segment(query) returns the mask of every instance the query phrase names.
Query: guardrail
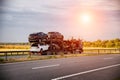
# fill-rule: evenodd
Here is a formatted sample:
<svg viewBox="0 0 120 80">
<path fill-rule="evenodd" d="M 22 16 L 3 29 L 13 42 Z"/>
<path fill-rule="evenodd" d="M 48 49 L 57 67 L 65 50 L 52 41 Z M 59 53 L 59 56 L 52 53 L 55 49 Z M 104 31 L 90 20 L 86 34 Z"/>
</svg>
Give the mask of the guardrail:
<svg viewBox="0 0 120 80">
<path fill-rule="evenodd" d="M 97 54 L 104 53 L 120 53 L 120 49 L 119 48 L 113 49 L 104 49 L 100 48 L 102 49 L 84 49 L 84 53 L 99 53 Z"/>
<path fill-rule="evenodd" d="M 120 53 L 120 49 L 84 49 L 84 52 L 82 53 L 95 53 L 99 54 L 106 53 L 111 53 L 109 54 L 114 53 Z M 15 51 L 0 51 L 0 55 L 1 53 L 5 55 L 3 55 L 5 58 L 5 60 L 8 60 L 8 56 L 16 55 L 16 56 L 20 55 L 24 55 L 26 51 L 27 52 L 29 53 L 26 53 L 30 55 L 29 52 L 31 51 L 27 50 L 19 50 Z M 13 54 L 14 53 L 16 54 Z M 20 53 L 20 54 L 19 55 L 19 53 Z"/>
<path fill-rule="evenodd" d="M 1 55 L 5 57 L 5 60 L 8 60 L 8 56 L 17 55 L 15 56 L 20 55 L 24 55 L 26 51 L 27 52 L 31 52 L 28 50 L 19 50 L 21 51 L 18 50 L 14 51 L 0 51 L 0 55 L 2 53 L 4 55 Z M 13 54 L 14 53 L 16 54 Z M 20 53 L 22 54 L 19 54 Z"/>
</svg>

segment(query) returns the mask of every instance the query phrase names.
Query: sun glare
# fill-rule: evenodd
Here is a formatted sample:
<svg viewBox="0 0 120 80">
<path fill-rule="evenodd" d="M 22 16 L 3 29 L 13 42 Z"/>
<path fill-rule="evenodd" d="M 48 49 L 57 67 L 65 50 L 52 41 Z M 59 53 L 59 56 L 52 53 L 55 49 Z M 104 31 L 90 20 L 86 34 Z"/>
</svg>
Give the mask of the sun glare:
<svg viewBox="0 0 120 80">
<path fill-rule="evenodd" d="M 80 23 L 85 24 L 90 24 L 92 21 L 92 16 L 89 14 L 84 14 L 86 13 L 80 15 Z"/>
</svg>

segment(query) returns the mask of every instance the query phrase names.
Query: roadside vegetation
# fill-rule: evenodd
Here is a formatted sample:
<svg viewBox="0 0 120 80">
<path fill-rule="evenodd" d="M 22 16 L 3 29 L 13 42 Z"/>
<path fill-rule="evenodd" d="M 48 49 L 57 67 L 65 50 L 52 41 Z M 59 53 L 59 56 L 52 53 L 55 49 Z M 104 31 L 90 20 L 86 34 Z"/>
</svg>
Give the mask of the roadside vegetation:
<svg viewBox="0 0 120 80">
<path fill-rule="evenodd" d="M 19 62 L 27 61 L 40 60 L 54 59 L 65 58 L 75 57 L 86 56 L 96 56 L 100 55 L 98 56 L 103 55 L 114 54 L 112 53 L 104 53 L 100 54 L 96 53 L 91 53 L 93 54 L 87 53 L 80 54 L 78 53 L 74 54 L 68 53 L 70 54 L 65 54 L 61 53 L 58 55 L 46 55 L 48 56 L 44 55 L 46 56 L 42 55 L 44 56 L 38 55 L 26 55 L 26 57 L 16 58 L 8 58 L 6 61 L 5 58 L 0 58 L 0 63 L 6 63 Z M 120 54 L 120 53 L 114 53 L 116 54 Z"/>
<path fill-rule="evenodd" d="M 96 41 L 83 41 L 84 47 L 85 48 L 120 48 L 120 39 L 118 38 L 110 40 L 100 40 L 100 39 Z M 21 49 L 25 50 L 29 50 L 30 48 L 30 43 L 0 43 L 0 51 L 3 50 L 21 50 Z"/>
<path fill-rule="evenodd" d="M 84 47 L 95 48 L 120 48 L 120 39 L 118 38 L 110 40 L 99 40 L 91 42 L 92 41 L 84 41 L 83 44 L 84 42 Z"/>
<path fill-rule="evenodd" d="M 29 50 L 30 48 L 30 44 L 28 43 L 0 43 L 0 51 L 4 51 L 15 50 Z"/>
</svg>

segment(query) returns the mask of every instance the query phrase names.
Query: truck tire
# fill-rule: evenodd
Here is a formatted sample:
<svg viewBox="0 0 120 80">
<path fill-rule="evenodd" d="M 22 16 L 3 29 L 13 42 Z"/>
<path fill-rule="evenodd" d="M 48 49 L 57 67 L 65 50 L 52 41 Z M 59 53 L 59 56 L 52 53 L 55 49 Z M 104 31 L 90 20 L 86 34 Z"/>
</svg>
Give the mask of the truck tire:
<svg viewBox="0 0 120 80">
<path fill-rule="evenodd" d="M 52 52 L 50 51 L 46 51 L 46 55 L 52 55 Z"/>
<path fill-rule="evenodd" d="M 43 49 L 41 47 L 40 52 L 42 56 L 43 54 Z"/>
</svg>

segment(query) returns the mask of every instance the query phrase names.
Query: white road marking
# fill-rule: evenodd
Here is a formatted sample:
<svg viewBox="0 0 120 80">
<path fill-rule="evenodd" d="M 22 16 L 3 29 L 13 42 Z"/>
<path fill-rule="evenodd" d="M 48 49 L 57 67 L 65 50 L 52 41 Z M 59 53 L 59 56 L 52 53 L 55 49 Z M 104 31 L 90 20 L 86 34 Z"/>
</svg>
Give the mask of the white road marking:
<svg viewBox="0 0 120 80">
<path fill-rule="evenodd" d="M 106 57 L 108 58 L 104 58 L 104 60 L 111 59 L 113 59 L 113 57 Z"/>
<path fill-rule="evenodd" d="M 79 75 L 88 73 L 97 71 L 110 68 L 120 66 L 120 64 L 115 64 L 117 65 L 112 65 L 108 66 L 95 69 L 90 70 L 77 73 L 73 74 L 60 77 L 52 79 L 50 80 L 59 80 L 71 77 Z"/>
<path fill-rule="evenodd" d="M 60 64 L 54 64 L 56 65 L 51 65 L 38 67 L 34 67 L 31 69 L 35 69 L 46 68 L 51 67 L 60 66 Z"/>
</svg>

